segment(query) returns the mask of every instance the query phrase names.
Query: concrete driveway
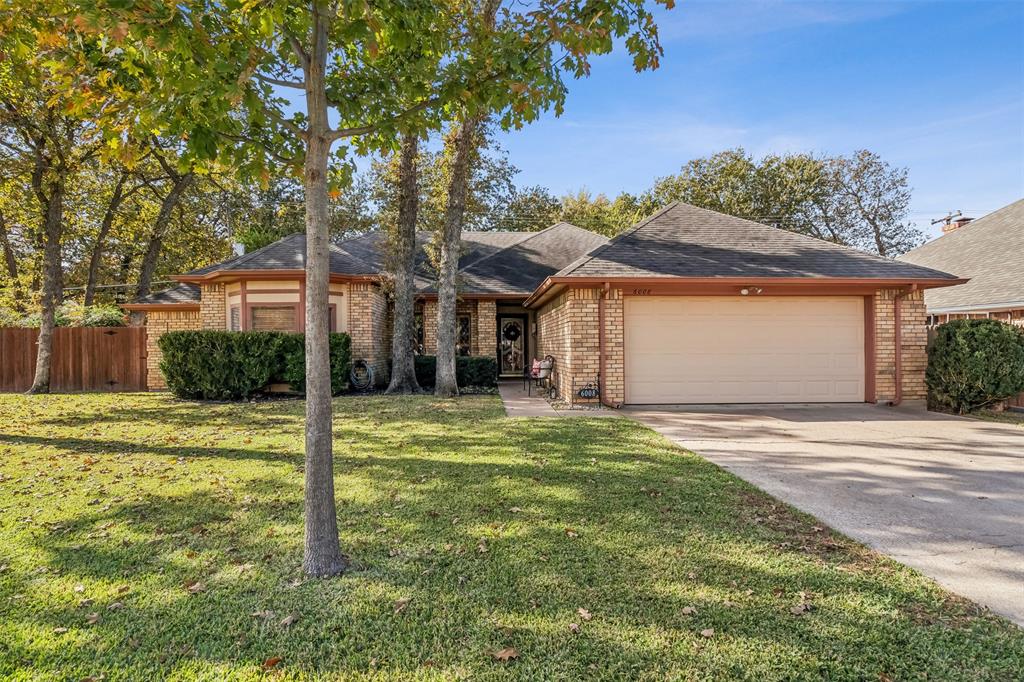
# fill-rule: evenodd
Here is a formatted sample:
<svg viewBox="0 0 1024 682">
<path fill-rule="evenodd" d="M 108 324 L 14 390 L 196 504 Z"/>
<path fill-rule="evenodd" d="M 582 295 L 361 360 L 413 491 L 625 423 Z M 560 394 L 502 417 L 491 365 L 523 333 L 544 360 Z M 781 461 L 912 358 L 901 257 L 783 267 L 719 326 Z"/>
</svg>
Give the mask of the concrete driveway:
<svg viewBox="0 0 1024 682">
<path fill-rule="evenodd" d="M 1024 428 L 903 408 L 893 409 L 866 405 L 844 406 L 626 407 L 626 414 L 792 505 L 818 517 L 836 529 L 928 575 L 950 589 L 1024 625 Z"/>
</svg>

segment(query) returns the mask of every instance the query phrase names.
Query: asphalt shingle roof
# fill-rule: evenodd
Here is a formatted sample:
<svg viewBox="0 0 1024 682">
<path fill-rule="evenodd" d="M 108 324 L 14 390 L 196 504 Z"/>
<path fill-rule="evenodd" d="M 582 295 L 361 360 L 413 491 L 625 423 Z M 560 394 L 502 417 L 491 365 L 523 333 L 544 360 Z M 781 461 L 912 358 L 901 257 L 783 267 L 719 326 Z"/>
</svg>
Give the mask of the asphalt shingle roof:
<svg viewBox="0 0 1024 682">
<path fill-rule="evenodd" d="M 541 232 L 483 231 L 467 231 L 462 234 L 462 251 L 459 262 L 460 272 L 466 273 L 464 291 L 478 293 L 531 293 L 546 277 L 592 248 L 606 242 L 606 238 L 561 222 Z M 262 270 L 300 270 L 305 268 L 306 235 L 300 233 L 287 236 L 258 250 L 187 273 L 193 276 L 222 272 Z M 384 233 L 372 232 L 347 239 L 330 247 L 330 269 L 333 274 L 354 275 L 377 275 L 385 270 Z M 431 238 L 430 232 L 417 232 L 417 243 L 415 283 L 417 290 L 422 292 L 433 291 L 433 275 L 426 248 Z M 529 241 L 533 247 L 524 250 L 518 245 Z"/>
<path fill-rule="evenodd" d="M 803 235 L 682 203 L 674 203 L 563 269 L 557 276 L 580 277 L 730 277 L 932 279 L 957 279 L 953 274 L 889 259 Z"/>
<path fill-rule="evenodd" d="M 163 291 L 150 294 L 136 300 L 135 303 L 140 304 L 169 304 L 192 303 L 199 303 L 200 299 L 200 291 L 199 286 L 194 284 L 182 283 Z"/>
<path fill-rule="evenodd" d="M 936 310 L 1003 305 L 1024 302 L 1024 199 L 1021 199 L 905 254 L 899 260 L 918 265 L 945 270 L 970 279 L 967 283 L 959 286 L 926 291 L 924 296 L 928 310 Z"/>
<path fill-rule="evenodd" d="M 460 272 L 462 291 L 470 292 L 530 295 L 548 276 L 556 274 L 560 269 L 577 259 L 582 254 L 607 243 L 608 239 L 600 235 L 562 221 L 538 233 L 523 233 L 526 237 L 490 256 L 477 260 Z"/>
</svg>

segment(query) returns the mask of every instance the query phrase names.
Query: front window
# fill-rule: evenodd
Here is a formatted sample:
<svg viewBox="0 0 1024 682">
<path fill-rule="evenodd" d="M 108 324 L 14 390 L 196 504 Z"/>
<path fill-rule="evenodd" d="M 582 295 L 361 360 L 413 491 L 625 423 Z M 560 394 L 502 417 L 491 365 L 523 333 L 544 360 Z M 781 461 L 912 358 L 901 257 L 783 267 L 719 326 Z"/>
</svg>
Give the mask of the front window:
<svg viewBox="0 0 1024 682">
<path fill-rule="evenodd" d="M 293 332 L 296 328 L 296 307 L 292 305 L 283 306 L 267 305 L 253 306 L 250 310 L 250 326 L 252 331 L 272 331 Z"/>
<path fill-rule="evenodd" d="M 425 344 L 424 317 L 422 311 L 414 315 L 414 324 L 415 328 L 414 333 L 414 352 L 419 355 L 425 354 Z"/>
<path fill-rule="evenodd" d="M 240 307 L 236 306 L 232 306 L 230 310 L 229 331 L 241 331 L 241 314 Z"/>
<path fill-rule="evenodd" d="M 471 317 L 468 315 L 460 315 L 457 319 L 457 351 L 459 355 L 466 356 L 470 355 L 471 351 Z"/>
</svg>

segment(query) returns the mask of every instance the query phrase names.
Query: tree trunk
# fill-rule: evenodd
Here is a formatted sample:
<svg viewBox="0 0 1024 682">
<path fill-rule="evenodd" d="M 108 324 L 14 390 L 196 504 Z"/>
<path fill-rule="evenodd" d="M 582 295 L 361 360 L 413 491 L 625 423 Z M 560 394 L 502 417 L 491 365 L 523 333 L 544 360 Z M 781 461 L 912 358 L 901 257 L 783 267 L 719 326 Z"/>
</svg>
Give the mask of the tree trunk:
<svg viewBox="0 0 1024 682">
<path fill-rule="evenodd" d="M 144 256 L 140 266 L 140 272 L 135 297 L 140 298 L 149 294 L 163 242 L 167 234 L 173 213 L 186 189 L 194 182 L 195 177 L 194 173 L 190 172 L 173 178 L 172 188 L 161 202 L 161 206 Z"/>
<path fill-rule="evenodd" d="M 399 205 L 398 220 L 392 246 L 394 297 L 394 323 L 392 341 L 392 372 L 387 394 L 408 394 L 421 392 L 415 374 L 414 344 L 415 340 L 414 297 L 414 277 L 417 215 L 419 194 L 417 179 L 416 159 L 418 151 L 418 137 L 414 134 L 405 134 L 402 142 L 399 173 Z"/>
<path fill-rule="evenodd" d="M 456 281 L 468 183 L 469 163 L 480 119 L 471 117 L 464 122 L 454 141 L 454 153 L 444 221 L 439 251 L 437 334 L 435 394 L 440 397 L 452 397 L 458 395 L 456 372 L 456 357 L 457 327 L 456 310 L 457 302 Z"/>
<path fill-rule="evenodd" d="M 15 283 L 18 277 L 18 269 L 16 256 L 10 243 L 5 216 L 0 211 L 0 242 L 2 242 L 3 253 L 8 276 Z"/>
<path fill-rule="evenodd" d="M 65 179 L 62 172 L 56 172 L 56 178 L 50 181 L 45 203 L 44 232 L 44 256 L 41 297 L 41 320 L 37 346 L 36 370 L 33 382 L 27 393 L 31 394 L 50 393 L 50 383 L 52 347 L 55 324 L 55 311 L 60 302 L 62 290 L 62 251 L 61 247 L 65 185 Z"/>
<path fill-rule="evenodd" d="M 102 258 L 105 241 L 111 229 L 113 221 L 124 197 L 124 185 L 127 175 L 122 172 L 116 183 L 109 203 L 105 211 L 91 254 L 84 296 L 84 305 L 89 306 L 93 304 L 97 277 Z"/>
<path fill-rule="evenodd" d="M 307 110 L 308 120 L 304 174 L 306 221 L 306 327 L 305 332 L 306 378 L 305 473 L 305 528 L 303 569 L 307 575 L 318 577 L 338 575 L 346 568 L 346 561 L 340 550 L 334 490 L 332 444 L 332 410 L 329 351 L 329 262 L 328 161 L 331 144 L 326 92 L 327 25 L 329 20 L 314 0 L 311 54 L 305 68 Z"/>
</svg>

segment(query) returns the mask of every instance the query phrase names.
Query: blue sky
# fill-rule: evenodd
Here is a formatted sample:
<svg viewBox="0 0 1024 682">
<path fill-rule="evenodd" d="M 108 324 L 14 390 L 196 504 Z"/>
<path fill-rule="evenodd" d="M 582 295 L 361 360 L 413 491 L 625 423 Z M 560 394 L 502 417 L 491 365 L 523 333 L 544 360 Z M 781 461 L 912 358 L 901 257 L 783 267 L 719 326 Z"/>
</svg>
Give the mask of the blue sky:
<svg viewBox="0 0 1024 682">
<path fill-rule="evenodd" d="M 803 151 L 843 155 L 863 147 L 878 153 L 891 164 L 908 167 L 913 190 L 912 219 L 931 236 L 930 219 L 956 209 L 976 217 L 1024 196 L 1024 1 L 1006 2 L 869 2 L 750 0 L 682 0 L 672 12 L 658 12 L 665 53 L 660 70 L 636 75 L 624 51 L 597 59 L 590 79 L 571 83 L 565 115 L 548 117 L 522 130 L 500 135 L 500 141 L 521 171 L 517 185 L 544 184 L 557 194 L 582 188 L 611 195 L 645 190 L 656 177 L 676 172 L 688 159 L 741 145 L 754 155 Z"/>
</svg>

